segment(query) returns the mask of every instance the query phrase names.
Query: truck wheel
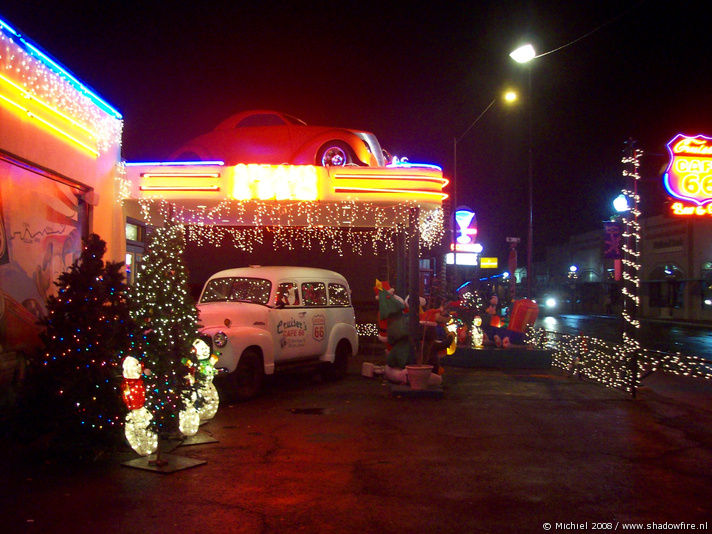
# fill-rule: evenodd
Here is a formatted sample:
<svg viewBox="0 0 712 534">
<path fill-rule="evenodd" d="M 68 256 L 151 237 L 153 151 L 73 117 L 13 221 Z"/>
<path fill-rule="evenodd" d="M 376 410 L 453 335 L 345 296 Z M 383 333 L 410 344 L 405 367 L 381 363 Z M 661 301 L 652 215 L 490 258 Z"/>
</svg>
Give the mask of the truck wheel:
<svg viewBox="0 0 712 534">
<path fill-rule="evenodd" d="M 241 401 L 250 399 L 256 396 L 260 391 L 262 387 L 264 376 L 264 368 L 261 355 L 252 349 L 247 349 L 241 356 L 236 370 L 230 375 L 232 379 L 232 390 L 237 400 Z"/>
<path fill-rule="evenodd" d="M 347 374 L 348 364 L 348 359 L 351 352 L 350 345 L 345 341 L 341 341 L 337 346 L 333 363 L 328 364 L 327 373 L 327 378 L 334 380 L 341 379 Z"/>
</svg>

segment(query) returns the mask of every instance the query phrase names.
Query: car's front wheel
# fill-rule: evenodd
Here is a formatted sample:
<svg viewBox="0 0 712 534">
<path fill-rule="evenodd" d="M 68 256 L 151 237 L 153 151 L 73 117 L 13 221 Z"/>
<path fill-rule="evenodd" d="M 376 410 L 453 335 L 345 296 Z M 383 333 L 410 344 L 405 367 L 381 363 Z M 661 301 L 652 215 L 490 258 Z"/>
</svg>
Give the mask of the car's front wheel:
<svg viewBox="0 0 712 534">
<path fill-rule="evenodd" d="M 264 378 L 264 367 L 261 355 L 253 349 L 247 349 L 241 356 L 237 367 L 234 372 L 230 374 L 232 385 L 232 391 L 237 400 L 247 400 L 256 396 L 261 390 Z"/>
<path fill-rule="evenodd" d="M 352 164 L 354 161 L 351 150 L 346 143 L 339 141 L 332 141 L 322 146 L 317 154 L 316 160 L 316 164 L 326 167 L 333 166 L 343 166 Z"/>
</svg>

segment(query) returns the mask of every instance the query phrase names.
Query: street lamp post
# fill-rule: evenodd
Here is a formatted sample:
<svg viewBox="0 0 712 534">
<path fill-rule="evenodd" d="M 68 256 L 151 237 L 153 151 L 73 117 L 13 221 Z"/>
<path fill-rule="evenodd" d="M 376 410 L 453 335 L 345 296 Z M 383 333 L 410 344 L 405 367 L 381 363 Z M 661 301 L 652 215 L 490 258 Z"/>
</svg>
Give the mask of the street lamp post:
<svg viewBox="0 0 712 534">
<path fill-rule="evenodd" d="M 531 74 L 531 64 L 528 70 L 528 94 L 529 98 L 528 109 L 528 202 L 528 228 L 527 251 L 527 296 L 532 299 L 531 285 L 531 281 L 533 277 L 532 265 L 533 245 L 533 172 L 532 113 L 533 104 Z M 528 63 L 537 57 L 535 50 L 532 45 L 527 44 L 518 48 L 510 53 L 510 57 L 515 61 L 519 63 Z"/>
<path fill-rule="evenodd" d="M 493 99 L 461 135 L 453 138 L 453 180 L 451 196 L 451 211 L 450 215 L 451 225 L 451 243 L 453 255 L 453 269 L 456 269 L 457 264 L 456 227 L 454 216 L 457 209 L 457 145 L 463 138 L 479 121 L 495 103 L 497 99 Z"/>
<path fill-rule="evenodd" d="M 498 99 L 495 98 L 487 105 L 468 127 L 460 136 L 453 138 L 453 174 L 451 194 L 451 212 L 450 216 L 451 226 L 451 244 L 453 255 L 453 269 L 455 269 L 457 264 L 456 230 L 456 226 L 454 218 L 457 207 L 457 145 L 465 136 L 484 116 L 494 105 Z M 512 103 L 517 100 L 518 96 L 516 92 L 512 91 L 507 91 L 503 97 L 506 103 Z"/>
</svg>

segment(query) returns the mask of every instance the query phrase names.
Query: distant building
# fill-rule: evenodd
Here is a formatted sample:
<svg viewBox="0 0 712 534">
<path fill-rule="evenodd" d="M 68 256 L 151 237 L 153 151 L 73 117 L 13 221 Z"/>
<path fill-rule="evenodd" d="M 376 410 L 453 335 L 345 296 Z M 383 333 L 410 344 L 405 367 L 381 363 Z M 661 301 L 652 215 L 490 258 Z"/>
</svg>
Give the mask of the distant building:
<svg viewBox="0 0 712 534">
<path fill-rule="evenodd" d="M 641 305 L 639 313 L 641 318 L 712 322 L 712 218 L 675 218 L 665 215 L 640 218 L 641 230 L 640 261 L 641 267 Z M 565 300 L 565 311 L 589 313 L 620 312 L 620 283 L 615 281 L 613 260 L 603 258 L 603 230 L 573 235 L 566 244 L 548 247 L 545 260 L 536 266 L 538 292 L 558 291 Z M 575 274 L 569 270 L 572 265 L 576 266 Z"/>
</svg>

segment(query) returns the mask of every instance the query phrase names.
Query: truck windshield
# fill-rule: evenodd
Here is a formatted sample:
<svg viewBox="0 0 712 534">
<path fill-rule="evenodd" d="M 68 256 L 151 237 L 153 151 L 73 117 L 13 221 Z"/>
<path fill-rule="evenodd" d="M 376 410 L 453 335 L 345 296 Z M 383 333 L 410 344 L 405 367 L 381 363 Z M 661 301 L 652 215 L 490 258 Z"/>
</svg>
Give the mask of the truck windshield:
<svg viewBox="0 0 712 534">
<path fill-rule="evenodd" d="M 265 305 L 268 303 L 271 290 L 271 282 L 265 279 L 241 277 L 214 278 L 208 282 L 200 299 L 200 303 L 215 302 L 246 302 Z"/>
</svg>

